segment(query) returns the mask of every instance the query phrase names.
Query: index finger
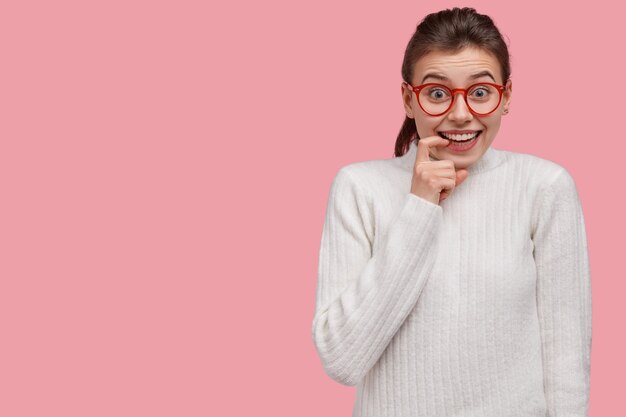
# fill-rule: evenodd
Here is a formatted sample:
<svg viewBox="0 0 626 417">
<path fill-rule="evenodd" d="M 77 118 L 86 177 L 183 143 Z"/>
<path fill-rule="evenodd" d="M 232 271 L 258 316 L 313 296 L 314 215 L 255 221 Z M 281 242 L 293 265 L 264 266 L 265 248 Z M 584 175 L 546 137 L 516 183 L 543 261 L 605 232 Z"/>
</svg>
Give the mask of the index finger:
<svg viewBox="0 0 626 417">
<path fill-rule="evenodd" d="M 419 139 L 417 145 L 416 164 L 420 162 L 426 162 L 430 161 L 429 155 L 429 151 L 431 147 L 437 147 L 439 146 L 444 147 L 449 144 L 449 140 L 443 138 L 439 136 L 432 136 L 428 137 Z"/>
</svg>

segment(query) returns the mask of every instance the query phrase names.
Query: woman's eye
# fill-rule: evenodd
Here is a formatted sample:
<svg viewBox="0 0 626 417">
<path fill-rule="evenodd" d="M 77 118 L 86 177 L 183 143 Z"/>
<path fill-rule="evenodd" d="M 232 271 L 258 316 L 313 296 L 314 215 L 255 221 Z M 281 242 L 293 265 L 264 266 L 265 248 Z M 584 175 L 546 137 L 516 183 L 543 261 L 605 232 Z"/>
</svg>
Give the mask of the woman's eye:
<svg viewBox="0 0 626 417">
<path fill-rule="evenodd" d="M 447 97 L 447 93 L 443 89 L 435 88 L 436 89 L 431 89 L 429 93 L 430 97 L 436 99 L 442 99 Z"/>
<path fill-rule="evenodd" d="M 472 91 L 472 95 L 477 98 L 483 98 L 489 95 L 490 93 L 489 89 L 488 89 L 484 87 L 479 87 Z"/>
</svg>

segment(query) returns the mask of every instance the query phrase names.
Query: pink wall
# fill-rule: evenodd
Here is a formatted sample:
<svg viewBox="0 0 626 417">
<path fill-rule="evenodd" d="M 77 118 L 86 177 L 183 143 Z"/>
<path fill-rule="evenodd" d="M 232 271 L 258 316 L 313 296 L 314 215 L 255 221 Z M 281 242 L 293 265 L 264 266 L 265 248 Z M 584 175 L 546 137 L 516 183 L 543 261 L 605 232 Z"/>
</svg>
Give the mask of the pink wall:
<svg viewBox="0 0 626 417">
<path fill-rule="evenodd" d="M 1 83 L 0 150 L 0 416 L 349 416 L 355 391 L 331 381 L 323 372 L 311 340 L 319 242 L 330 181 L 340 166 L 356 161 L 391 157 L 396 134 L 404 117 L 400 93 L 400 65 L 407 42 L 421 17 L 457 2 L 379 2 L 374 6 L 361 1 L 242 2 L 216 7 L 209 1 L 6 1 L 0 10 Z M 591 417 L 623 414 L 621 377 L 625 374 L 623 323 L 626 286 L 621 265 L 626 205 L 623 193 L 626 112 L 623 9 L 618 2 L 602 0 L 591 3 L 517 2 L 464 2 L 491 16 L 508 39 L 512 60 L 513 100 L 493 147 L 541 156 L 566 166 L 576 180 L 587 221 L 594 302 Z"/>
</svg>

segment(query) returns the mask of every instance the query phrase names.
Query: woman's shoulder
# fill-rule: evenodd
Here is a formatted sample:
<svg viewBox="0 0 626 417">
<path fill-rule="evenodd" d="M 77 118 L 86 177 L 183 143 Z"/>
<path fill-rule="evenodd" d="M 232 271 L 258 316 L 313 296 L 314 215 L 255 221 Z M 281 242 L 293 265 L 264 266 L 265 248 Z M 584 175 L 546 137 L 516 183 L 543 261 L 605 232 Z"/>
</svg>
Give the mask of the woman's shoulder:
<svg viewBox="0 0 626 417">
<path fill-rule="evenodd" d="M 553 179 L 561 175 L 569 176 L 570 175 L 567 169 L 562 165 L 548 158 L 539 156 L 532 154 L 514 151 L 504 150 L 497 150 L 503 154 L 510 167 L 515 171 L 530 178 L 539 178 L 545 180 Z"/>
<path fill-rule="evenodd" d="M 576 192 L 576 184 L 572 174 L 565 166 L 550 159 L 532 154 L 513 151 L 500 150 L 505 156 L 510 168 L 509 171 L 510 175 L 521 176 L 524 180 L 519 182 L 527 192 L 535 192 L 539 194 L 544 194 L 546 190 L 551 189 L 556 192 Z"/>
<path fill-rule="evenodd" d="M 349 181 L 355 183 L 356 187 L 367 193 L 373 192 L 377 194 L 378 192 L 392 188 L 402 188 L 410 180 L 412 170 L 402 164 L 402 158 L 391 157 L 383 159 L 375 159 L 352 162 L 344 165 L 339 168 L 336 174 L 336 179 L 343 181 Z"/>
</svg>

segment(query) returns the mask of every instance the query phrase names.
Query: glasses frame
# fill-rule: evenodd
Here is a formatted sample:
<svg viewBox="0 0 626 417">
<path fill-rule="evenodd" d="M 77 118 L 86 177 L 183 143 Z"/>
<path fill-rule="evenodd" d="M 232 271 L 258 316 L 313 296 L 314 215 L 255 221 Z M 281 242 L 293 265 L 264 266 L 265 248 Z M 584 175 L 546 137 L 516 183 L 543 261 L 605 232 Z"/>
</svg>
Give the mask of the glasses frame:
<svg viewBox="0 0 626 417">
<path fill-rule="evenodd" d="M 481 82 L 473 84 L 464 89 L 460 88 L 452 89 L 442 84 L 436 83 L 428 83 L 418 86 L 414 86 L 404 81 L 403 84 L 409 86 L 409 89 L 416 93 L 417 102 L 421 109 L 427 114 L 431 116 L 439 116 L 445 114 L 453 107 L 457 93 L 463 93 L 463 97 L 468 109 L 475 115 L 480 116 L 485 116 L 494 112 L 499 106 L 501 102 L 503 93 L 506 87 L 498 84 L 487 82 Z M 499 98 L 498 103 L 493 110 L 487 113 L 479 113 L 473 110 L 467 100 L 468 91 L 478 85 L 486 85 L 494 86 L 499 93 Z M 428 86 L 437 86 L 447 90 L 450 92 L 452 99 L 448 108 L 444 111 L 440 113 L 434 114 L 427 112 L 422 105 L 419 98 L 419 91 Z"/>
</svg>

